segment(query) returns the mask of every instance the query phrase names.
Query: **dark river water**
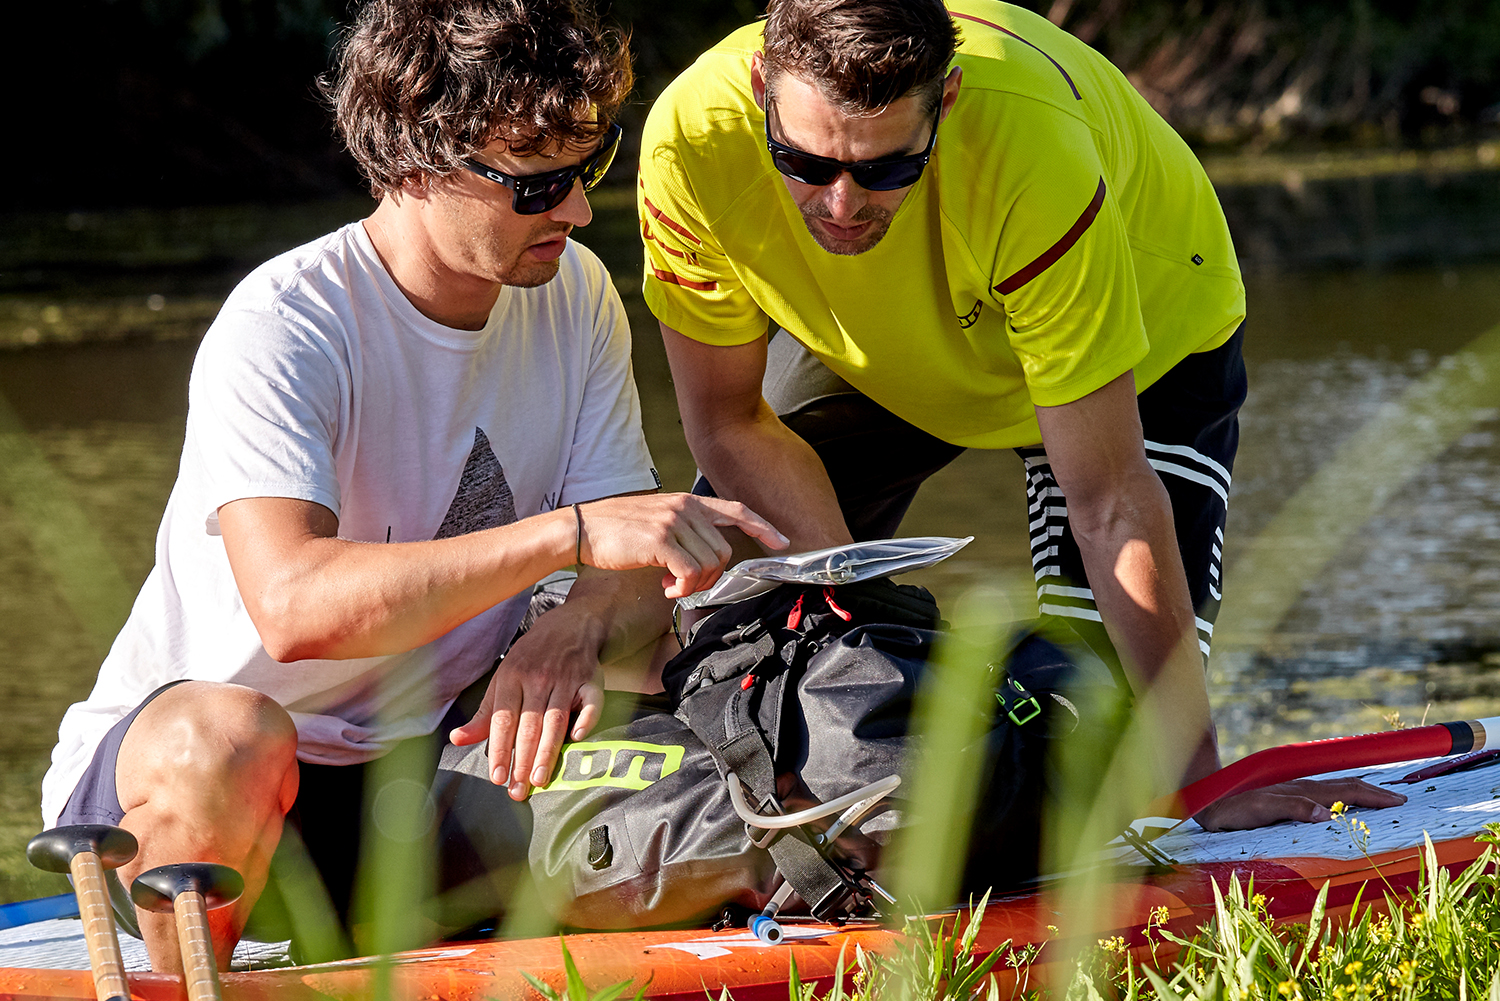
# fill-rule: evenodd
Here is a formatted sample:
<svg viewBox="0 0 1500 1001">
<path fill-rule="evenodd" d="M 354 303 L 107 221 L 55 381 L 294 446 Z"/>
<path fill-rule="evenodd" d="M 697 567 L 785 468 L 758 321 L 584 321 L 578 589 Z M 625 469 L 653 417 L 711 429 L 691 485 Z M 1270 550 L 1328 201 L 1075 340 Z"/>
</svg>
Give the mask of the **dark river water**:
<svg viewBox="0 0 1500 1001">
<path fill-rule="evenodd" d="M 1231 499 L 1225 577 L 1226 611 L 1209 669 L 1223 743 L 1230 757 L 1289 739 L 1385 727 L 1384 716 L 1437 720 L 1500 714 L 1500 380 L 1500 362 L 1469 347 L 1500 323 L 1500 263 L 1467 263 L 1251 276 L 1246 352 L 1251 381 Z M 177 466 L 194 340 L 235 278 L 255 262 L 362 211 L 354 207 L 43 218 L 0 223 L 0 738 L 0 902 L 61 887 L 27 867 L 21 852 L 38 825 L 38 787 L 63 709 L 90 689 L 101 655 L 151 564 L 154 532 Z M 949 604 L 980 587 L 1009 593 L 1017 615 L 1028 613 L 1030 572 L 1021 466 L 1010 453 L 968 452 L 923 489 L 903 529 L 910 534 L 975 535 L 977 541 L 947 564 L 916 576 Z M 668 489 L 686 489 L 694 467 L 681 438 L 662 348 L 637 291 L 633 217 L 627 194 L 602 198 L 596 223 L 580 235 L 609 262 L 631 311 L 648 437 Z M 91 242 L 68 244 L 67 234 L 93 234 Z"/>
</svg>

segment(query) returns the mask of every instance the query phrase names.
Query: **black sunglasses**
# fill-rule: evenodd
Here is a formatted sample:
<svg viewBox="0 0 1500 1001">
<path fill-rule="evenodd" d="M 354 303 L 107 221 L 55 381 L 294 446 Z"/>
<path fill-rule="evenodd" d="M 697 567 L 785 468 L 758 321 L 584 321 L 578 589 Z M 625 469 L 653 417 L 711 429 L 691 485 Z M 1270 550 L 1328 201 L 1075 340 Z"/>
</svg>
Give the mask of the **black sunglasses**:
<svg viewBox="0 0 1500 1001">
<path fill-rule="evenodd" d="M 585 191 L 592 190 L 602 179 L 610 167 L 620 144 L 623 132 L 621 125 L 612 123 L 599 149 L 586 159 L 575 165 L 554 170 L 518 176 L 506 174 L 472 158 L 463 160 L 463 165 L 472 172 L 511 189 L 513 211 L 522 215 L 540 214 L 554 209 L 567 198 L 576 180 L 582 180 Z"/>
<path fill-rule="evenodd" d="M 802 183 L 814 186 L 825 186 L 833 183 L 841 173 L 847 171 L 854 183 L 867 190 L 878 191 L 894 190 L 912 185 L 921 177 L 933 150 L 941 114 L 941 101 L 934 114 L 931 136 L 925 150 L 921 154 L 890 156 L 869 160 L 846 162 L 805 152 L 779 142 L 771 137 L 769 129 L 770 110 L 768 105 L 766 120 L 766 142 L 774 165 L 780 173 Z"/>
</svg>

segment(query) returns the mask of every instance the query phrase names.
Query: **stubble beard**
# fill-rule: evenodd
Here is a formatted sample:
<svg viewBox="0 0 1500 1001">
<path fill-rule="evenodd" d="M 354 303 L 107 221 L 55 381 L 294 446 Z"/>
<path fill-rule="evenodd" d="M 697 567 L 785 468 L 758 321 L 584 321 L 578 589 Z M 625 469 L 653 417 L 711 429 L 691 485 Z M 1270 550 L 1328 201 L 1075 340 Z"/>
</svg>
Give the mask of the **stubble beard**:
<svg viewBox="0 0 1500 1001">
<path fill-rule="evenodd" d="M 540 238 L 555 236 L 570 236 L 571 227 L 558 232 L 552 227 L 543 227 L 527 235 L 523 249 L 513 257 L 510 265 L 500 277 L 501 284 L 519 288 L 534 288 L 547 284 L 558 275 L 560 268 L 560 258 L 547 261 L 537 260 L 529 256 L 526 249 Z"/>
<path fill-rule="evenodd" d="M 829 235 L 815 220 L 832 220 L 832 214 L 820 200 L 814 199 L 798 207 L 811 236 L 822 249 L 833 254 L 843 256 L 856 256 L 873 248 L 886 234 L 892 218 L 892 213 L 874 204 L 867 204 L 852 217 L 851 224 L 874 223 L 868 231 L 855 240 L 838 240 Z"/>
<path fill-rule="evenodd" d="M 520 262 L 505 275 L 502 281 L 503 285 L 519 288 L 535 288 L 546 284 L 555 278 L 559 272 L 560 266 L 558 260 L 546 262 Z"/>
</svg>

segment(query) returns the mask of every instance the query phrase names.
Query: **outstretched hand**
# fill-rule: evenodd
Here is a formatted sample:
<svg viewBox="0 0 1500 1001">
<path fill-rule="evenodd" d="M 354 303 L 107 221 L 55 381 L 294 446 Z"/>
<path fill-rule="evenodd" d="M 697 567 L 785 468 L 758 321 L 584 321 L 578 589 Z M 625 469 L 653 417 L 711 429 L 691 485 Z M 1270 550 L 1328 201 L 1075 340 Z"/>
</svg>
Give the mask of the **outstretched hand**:
<svg viewBox="0 0 1500 1001">
<path fill-rule="evenodd" d="M 1243 830 L 1267 826 L 1283 821 L 1324 822 L 1332 817 L 1330 808 L 1339 801 L 1350 806 L 1376 809 L 1399 805 L 1407 801 L 1405 795 L 1351 777 L 1328 780 L 1301 779 L 1252 790 L 1222 799 L 1201 810 L 1194 818 L 1206 831 Z"/>
<path fill-rule="evenodd" d="M 605 700 L 599 662 L 600 639 L 589 634 L 587 616 L 577 615 L 565 604 L 539 617 L 533 627 L 512 646 L 496 670 L 478 710 L 468 723 L 451 731 L 448 738 L 455 746 L 467 746 L 488 738 L 488 761 L 492 783 L 507 786 L 509 796 L 518 801 L 526 799 L 531 787 L 547 784 L 558 752 L 566 740 L 581 740 L 597 723 Z M 576 710 L 577 716 L 569 729 L 570 718 Z"/>
<path fill-rule="evenodd" d="M 680 493 L 621 496 L 587 503 L 580 508 L 579 554 L 585 564 L 605 570 L 626 570 L 655 565 L 666 570 L 663 583 L 665 597 L 679 598 L 710 587 L 718 580 L 732 556 L 732 548 L 718 529 L 735 526 L 774 551 L 786 548 L 790 542 L 768 522 L 741 503 Z"/>
</svg>

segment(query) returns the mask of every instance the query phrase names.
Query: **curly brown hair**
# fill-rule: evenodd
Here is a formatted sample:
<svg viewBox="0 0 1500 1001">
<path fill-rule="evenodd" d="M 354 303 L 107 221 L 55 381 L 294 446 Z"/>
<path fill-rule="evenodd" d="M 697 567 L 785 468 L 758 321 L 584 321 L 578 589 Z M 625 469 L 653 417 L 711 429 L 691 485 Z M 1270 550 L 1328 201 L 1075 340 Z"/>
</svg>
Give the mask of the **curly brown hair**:
<svg viewBox="0 0 1500 1001">
<path fill-rule="evenodd" d="M 626 35 L 602 27 L 592 12 L 577 0 L 368 0 L 338 45 L 333 73 L 318 82 L 334 111 L 338 132 L 377 196 L 395 191 L 412 178 L 447 175 L 462 166 L 462 160 L 502 137 L 512 152 L 523 157 L 556 148 L 586 148 L 602 136 L 634 85 Z"/>
<path fill-rule="evenodd" d="M 763 53 L 768 90 L 774 94 L 775 77 L 786 71 L 816 87 L 829 102 L 849 116 L 861 116 L 873 113 L 910 94 L 921 93 L 930 113 L 941 98 L 941 84 L 958 45 L 959 32 L 941 0 L 771 0 L 764 30 Z"/>
</svg>

